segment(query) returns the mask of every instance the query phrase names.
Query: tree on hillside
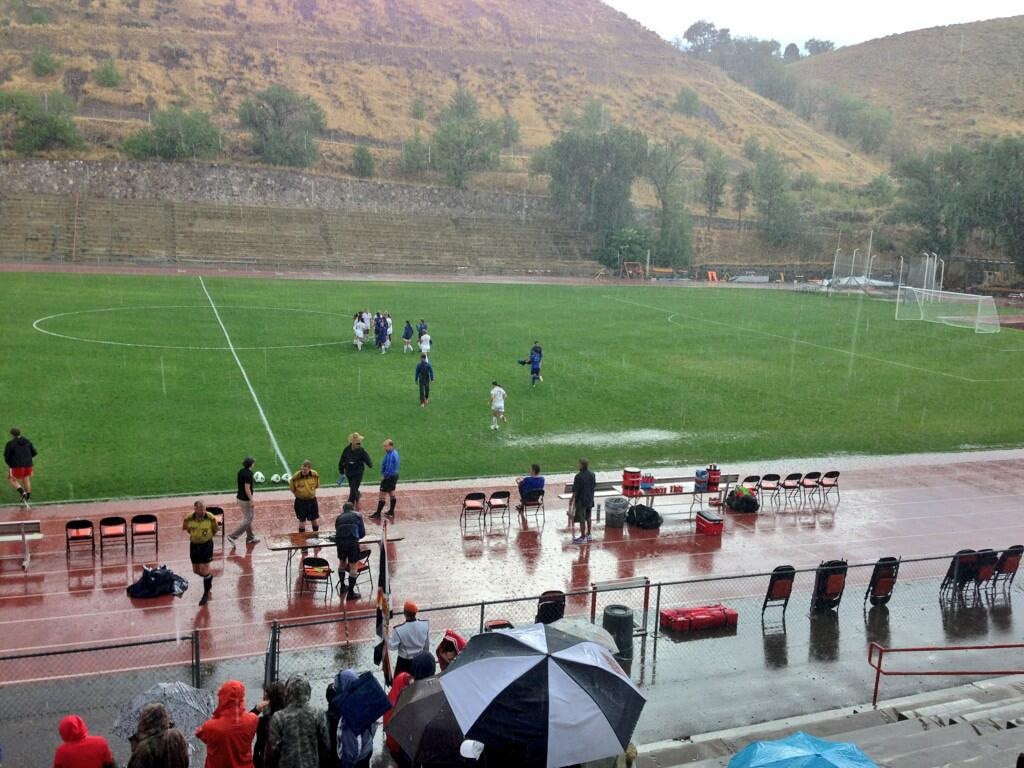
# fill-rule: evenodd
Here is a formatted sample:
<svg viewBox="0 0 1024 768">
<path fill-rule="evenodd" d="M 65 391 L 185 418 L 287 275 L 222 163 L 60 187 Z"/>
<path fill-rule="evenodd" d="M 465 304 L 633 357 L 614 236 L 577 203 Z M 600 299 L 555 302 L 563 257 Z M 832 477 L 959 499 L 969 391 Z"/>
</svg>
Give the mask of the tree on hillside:
<svg viewBox="0 0 1024 768">
<path fill-rule="evenodd" d="M 1019 266 L 1024 266 L 1024 137 L 1007 137 L 998 141 L 985 143 L 979 147 L 972 186 L 972 195 L 978 215 L 978 222 Z"/>
<path fill-rule="evenodd" d="M 364 143 L 359 143 L 353 151 L 352 162 L 352 174 L 360 178 L 369 178 L 373 176 L 375 172 L 375 160 L 368 146 Z"/>
<path fill-rule="evenodd" d="M 400 168 L 403 173 L 417 173 L 427 170 L 430 164 L 430 146 L 422 137 L 418 127 L 413 137 L 403 143 L 400 164 Z"/>
<path fill-rule="evenodd" d="M 700 113 L 701 102 L 698 93 L 691 87 L 684 86 L 678 92 L 673 107 L 675 111 L 688 117 L 697 117 Z"/>
<path fill-rule="evenodd" d="M 894 216 L 898 220 L 915 226 L 917 233 L 913 243 L 915 250 L 928 250 L 947 255 L 959 253 L 976 223 L 972 201 L 972 187 L 971 180 L 973 159 L 970 152 L 962 146 L 955 145 L 945 152 L 931 152 L 922 157 L 912 157 L 896 165 L 895 172 L 900 180 L 899 198 L 894 209 Z"/>
<path fill-rule="evenodd" d="M 704 164 L 701 193 L 707 217 L 707 229 L 711 229 L 711 220 L 721 208 L 728 177 L 724 155 L 716 149 L 709 154 Z"/>
<path fill-rule="evenodd" d="M 76 148 L 83 145 L 72 117 L 76 106 L 71 98 L 59 91 L 41 95 L 16 91 L 12 92 L 0 92 L 0 139 L 9 132 L 12 136 L 15 150 L 24 153 L 31 153 L 54 148 Z"/>
<path fill-rule="evenodd" d="M 783 60 L 786 64 L 800 60 L 801 56 L 799 47 L 794 43 L 789 43 L 784 49 Z"/>
<path fill-rule="evenodd" d="M 753 198 L 759 214 L 761 228 L 767 241 L 777 247 L 799 245 L 804 238 L 804 230 L 799 207 L 790 189 L 790 180 L 781 156 L 770 147 L 763 150 L 758 158 L 753 180 Z"/>
<path fill-rule="evenodd" d="M 691 25 L 684 33 L 683 38 L 689 51 L 695 55 L 703 57 L 711 55 L 714 50 L 730 40 L 730 33 L 728 28 L 718 29 L 714 23 L 703 20 L 699 20 Z M 682 47 L 682 41 L 677 41 L 677 46 Z"/>
<path fill-rule="evenodd" d="M 692 254 L 691 223 L 685 209 L 686 196 L 683 172 L 683 164 L 685 160 L 685 140 L 680 137 L 673 140 L 650 145 L 644 166 L 643 173 L 653 186 L 659 202 L 658 235 L 655 244 L 656 264 L 667 266 L 678 266 L 688 263 Z"/>
<path fill-rule="evenodd" d="M 518 122 L 511 114 L 505 114 L 500 120 L 502 139 L 502 146 L 510 148 L 520 141 L 520 127 Z"/>
<path fill-rule="evenodd" d="M 732 184 L 732 202 L 737 214 L 739 228 L 743 229 L 743 215 L 749 206 L 753 189 L 753 173 L 748 169 L 742 169 L 733 177 Z"/>
<path fill-rule="evenodd" d="M 478 102 L 467 89 L 460 87 L 439 115 L 438 124 L 432 139 L 434 167 L 443 172 L 450 184 L 461 189 L 467 186 L 470 174 L 474 171 L 497 167 L 502 138 L 502 125 L 500 121 L 486 119 L 480 116 Z"/>
<path fill-rule="evenodd" d="M 252 132 L 252 150 L 264 161 L 273 164 L 305 167 L 311 165 L 319 156 L 314 138 L 323 131 L 325 126 L 325 116 L 323 110 L 311 97 L 299 94 L 284 85 L 273 85 L 240 104 L 238 113 L 241 124 Z"/>
<path fill-rule="evenodd" d="M 805 42 L 804 47 L 810 57 L 812 56 L 831 51 L 835 49 L 835 44 L 829 40 L 823 40 L 812 38 Z"/>
<path fill-rule="evenodd" d="M 209 158 L 219 154 L 222 144 L 222 134 L 218 127 L 212 123 L 209 114 L 200 110 L 185 111 L 178 106 L 154 113 L 151 126 L 135 132 L 124 141 L 123 148 L 129 155 L 139 158 L 158 158 L 169 160 Z"/>
</svg>

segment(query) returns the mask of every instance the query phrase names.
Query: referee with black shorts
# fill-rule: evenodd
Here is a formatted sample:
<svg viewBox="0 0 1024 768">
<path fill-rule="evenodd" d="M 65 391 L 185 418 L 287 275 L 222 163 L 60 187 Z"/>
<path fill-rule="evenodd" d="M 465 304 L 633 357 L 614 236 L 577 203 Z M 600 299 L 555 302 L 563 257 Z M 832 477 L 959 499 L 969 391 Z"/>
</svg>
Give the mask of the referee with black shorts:
<svg viewBox="0 0 1024 768">
<path fill-rule="evenodd" d="M 295 496 L 294 507 L 295 514 L 298 521 L 298 532 L 306 532 L 305 522 L 310 522 L 314 533 L 319 530 L 319 513 L 316 492 L 319 487 L 319 475 L 312 467 L 311 461 L 305 460 L 302 464 L 300 470 L 292 475 L 289 482 L 290 489 Z"/>
<path fill-rule="evenodd" d="M 183 530 L 189 534 L 190 540 L 190 556 L 193 572 L 203 578 L 203 593 L 198 605 L 202 606 L 207 603 L 213 580 L 210 570 L 210 564 L 213 558 L 214 538 L 219 529 L 216 518 L 207 511 L 204 502 L 196 500 L 194 504 L 192 513 L 183 520 Z"/>
<path fill-rule="evenodd" d="M 370 553 L 366 550 L 361 550 L 359 542 L 365 535 L 365 525 L 362 517 L 351 502 L 347 502 L 343 505 L 342 512 L 335 521 L 335 540 L 339 564 L 339 579 L 343 578 L 343 573 L 348 572 L 348 585 L 347 600 L 358 600 L 361 596 L 356 589 L 359 562 Z M 339 580 L 339 594 L 343 583 Z"/>
</svg>

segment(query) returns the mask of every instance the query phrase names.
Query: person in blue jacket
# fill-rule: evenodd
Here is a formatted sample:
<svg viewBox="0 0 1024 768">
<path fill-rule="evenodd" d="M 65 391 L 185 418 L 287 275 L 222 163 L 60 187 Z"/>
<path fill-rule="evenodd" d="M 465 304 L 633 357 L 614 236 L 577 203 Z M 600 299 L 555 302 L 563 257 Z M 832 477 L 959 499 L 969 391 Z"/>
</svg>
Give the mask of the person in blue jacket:
<svg viewBox="0 0 1024 768">
<path fill-rule="evenodd" d="M 377 722 L 373 723 L 361 733 L 354 730 L 345 722 L 341 709 L 359 679 L 357 673 L 351 669 L 343 669 L 337 676 L 327 690 L 328 706 L 327 717 L 332 743 L 335 748 L 340 768 L 368 768 L 373 752 L 374 735 L 377 729 Z"/>
<path fill-rule="evenodd" d="M 384 508 L 386 499 L 390 499 L 388 517 L 394 520 L 396 501 L 395 491 L 399 477 L 400 460 L 399 453 L 395 448 L 393 440 L 388 437 L 383 444 L 385 454 L 381 466 L 381 475 L 380 494 L 378 500 L 377 510 L 371 517 L 380 518 Z"/>
<path fill-rule="evenodd" d="M 402 337 L 404 345 L 403 348 L 403 353 L 413 351 L 412 337 L 414 332 L 411 324 L 409 320 L 406 319 L 404 329 L 403 327 Z"/>
<path fill-rule="evenodd" d="M 531 385 L 535 386 L 538 381 L 543 382 L 543 378 L 541 374 L 541 368 L 543 355 L 543 351 L 539 341 L 535 341 L 529 353 L 529 361 L 531 373 Z"/>
<path fill-rule="evenodd" d="M 414 377 L 419 386 L 420 402 L 421 407 L 425 407 L 429 403 L 430 389 L 430 384 L 435 378 L 433 369 L 427 358 L 426 354 L 421 354 L 420 361 L 416 367 Z"/>
</svg>

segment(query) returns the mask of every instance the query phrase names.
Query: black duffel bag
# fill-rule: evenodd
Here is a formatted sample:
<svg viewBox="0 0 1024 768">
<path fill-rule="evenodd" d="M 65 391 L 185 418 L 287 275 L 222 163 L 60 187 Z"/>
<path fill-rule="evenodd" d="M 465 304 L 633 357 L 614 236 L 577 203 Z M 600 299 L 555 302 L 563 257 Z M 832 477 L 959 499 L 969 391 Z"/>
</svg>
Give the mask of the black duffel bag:
<svg viewBox="0 0 1024 768">
<path fill-rule="evenodd" d="M 663 517 L 653 508 L 642 504 L 632 507 L 627 514 L 627 524 L 638 527 L 642 529 L 656 529 L 660 527 L 663 521 Z"/>
<path fill-rule="evenodd" d="M 136 582 L 128 587 L 126 591 L 129 598 L 151 598 L 169 594 L 179 597 L 188 589 L 188 583 L 186 579 L 170 570 L 164 565 L 157 568 L 150 568 L 144 565 L 141 578 Z"/>
<path fill-rule="evenodd" d="M 726 507 L 731 511 L 737 513 L 751 514 L 759 512 L 759 503 L 756 497 L 753 493 L 740 494 L 735 490 L 731 490 L 727 496 L 725 503 Z"/>
</svg>

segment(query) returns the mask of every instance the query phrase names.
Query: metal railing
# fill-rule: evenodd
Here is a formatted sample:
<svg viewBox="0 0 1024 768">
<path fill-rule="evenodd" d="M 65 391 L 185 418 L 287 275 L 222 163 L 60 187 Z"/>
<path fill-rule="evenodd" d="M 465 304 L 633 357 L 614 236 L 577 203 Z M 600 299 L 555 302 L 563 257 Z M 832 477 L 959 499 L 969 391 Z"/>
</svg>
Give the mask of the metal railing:
<svg viewBox="0 0 1024 768">
<path fill-rule="evenodd" d="M 900 670 L 884 669 L 884 661 L 886 654 L 925 653 L 931 655 L 948 652 L 986 652 L 1015 649 L 1024 649 L 1024 643 L 980 645 L 904 647 L 903 648 L 885 647 L 875 642 L 869 644 L 868 663 L 875 671 L 875 676 L 872 705 L 877 706 L 878 694 L 882 676 L 956 676 L 993 677 L 1024 674 L 1024 668 L 1010 669 L 980 669 L 964 670 L 960 669 L 918 670 Z"/>
</svg>

